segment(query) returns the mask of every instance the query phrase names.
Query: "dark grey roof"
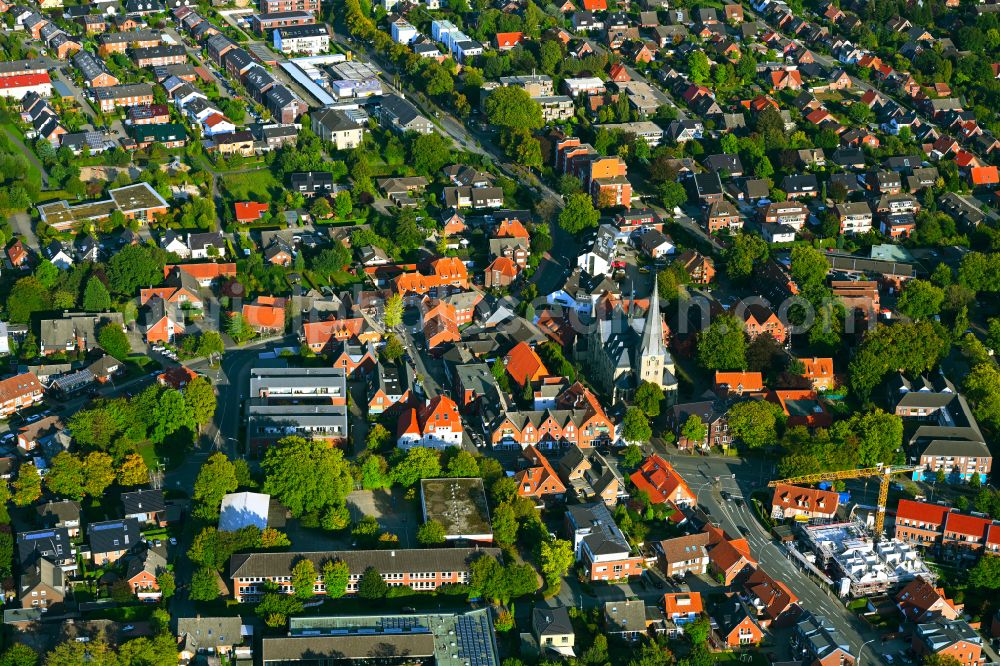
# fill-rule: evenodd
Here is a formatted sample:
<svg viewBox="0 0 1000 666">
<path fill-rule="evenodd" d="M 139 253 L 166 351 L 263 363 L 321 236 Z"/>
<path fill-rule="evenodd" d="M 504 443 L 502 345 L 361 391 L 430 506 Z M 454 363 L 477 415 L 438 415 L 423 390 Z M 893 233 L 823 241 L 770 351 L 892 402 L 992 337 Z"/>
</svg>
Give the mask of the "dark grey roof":
<svg viewBox="0 0 1000 666">
<path fill-rule="evenodd" d="M 532 626 L 537 636 L 557 636 L 575 633 L 567 609 L 562 606 L 558 606 L 553 608 L 544 608 L 536 607 L 532 613 Z"/>
<path fill-rule="evenodd" d="M 79 502 L 70 500 L 55 501 L 47 502 L 36 507 L 36 511 L 39 517 L 39 522 L 45 526 L 54 527 L 60 523 L 64 523 L 70 521 L 79 521 L 81 514 L 81 506 Z"/>
<path fill-rule="evenodd" d="M 135 518 L 128 518 L 89 524 L 87 532 L 92 552 L 97 553 L 103 553 L 129 550 L 142 542 L 141 535 L 141 526 Z"/>
<path fill-rule="evenodd" d="M 17 547 L 18 561 L 23 566 L 40 556 L 56 561 L 71 558 L 72 547 L 67 528 L 57 528 L 20 532 L 17 536 Z"/>
<path fill-rule="evenodd" d="M 127 516 L 142 513 L 152 513 L 164 511 L 165 507 L 164 495 L 162 490 L 140 490 L 138 491 L 121 493 L 121 499 L 123 507 L 123 514 Z"/>
<path fill-rule="evenodd" d="M 397 634 L 374 634 L 370 635 L 352 634 L 332 636 L 304 636 L 268 637 L 262 640 L 262 663 L 293 662 L 307 660 L 319 663 L 339 663 L 345 660 L 370 660 L 374 663 L 386 663 L 393 658 L 420 663 L 433 657 L 435 652 L 435 639 L 432 633 L 401 633 Z"/>
<path fill-rule="evenodd" d="M 369 566 L 373 567 L 382 574 L 399 573 L 467 570 L 471 561 L 480 556 L 500 557 L 500 550 L 495 548 L 436 548 L 430 549 L 366 550 L 338 551 L 288 552 L 284 553 L 274 552 L 239 554 L 232 556 L 229 568 L 231 578 L 267 577 L 288 575 L 296 562 L 301 559 L 308 559 L 320 570 L 324 562 L 331 559 L 344 561 L 352 574 L 362 574 Z"/>
</svg>

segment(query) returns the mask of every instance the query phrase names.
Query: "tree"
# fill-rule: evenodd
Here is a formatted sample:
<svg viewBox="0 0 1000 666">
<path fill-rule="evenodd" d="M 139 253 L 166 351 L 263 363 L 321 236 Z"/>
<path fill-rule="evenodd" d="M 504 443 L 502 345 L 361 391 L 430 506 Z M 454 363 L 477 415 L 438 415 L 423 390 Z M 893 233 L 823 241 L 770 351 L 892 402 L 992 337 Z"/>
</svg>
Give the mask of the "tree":
<svg viewBox="0 0 1000 666">
<path fill-rule="evenodd" d="M 447 464 L 447 476 L 454 478 L 465 478 L 478 476 L 479 470 L 479 465 L 475 457 L 466 450 L 460 450 L 453 455 Z"/>
<path fill-rule="evenodd" d="M 388 593 L 388 586 L 377 569 L 372 566 L 368 566 L 365 570 L 360 579 L 358 585 L 358 596 L 364 599 L 373 600 L 385 598 Z"/>
<path fill-rule="evenodd" d="M 111 289 L 117 294 L 132 297 L 139 288 L 158 284 L 163 280 L 164 253 L 158 249 L 142 245 L 127 245 L 115 254 L 109 262 L 108 267 L 108 275 Z"/>
<path fill-rule="evenodd" d="M 45 478 L 45 484 L 49 491 L 58 496 L 78 500 L 82 499 L 85 494 L 84 488 L 83 463 L 78 457 L 66 451 L 62 451 L 52 459 L 49 470 Z"/>
<path fill-rule="evenodd" d="M 557 595 L 561 585 L 561 580 L 575 560 L 572 542 L 556 539 L 541 543 L 540 563 L 543 576 L 548 586 L 548 595 Z"/>
<path fill-rule="evenodd" d="M 920 279 L 914 279 L 907 282 L 903 289 L 898 301 L 898 306 L 899 311 L 911 318 L 917 320 L 923 319 L 939 313 L 945 297 L 944 290 L 928 281 Z"/>
<path fill-rule="evenodd" d="M 736 280 L 747 280 L 753 272 L 755 265 L 767 258 L 769 251 L 766 241 L 754 234 L 739 233 L 733 238 L 730 246 L 726 252 L 726 270 L 730 278 Z"/>
<path fill-rule="evenodd" d="M 202 376 L 196 376 L 184 389 L 184 397 L 192 418 L 199 429 L 211 422 L 217 407 L 217 400 L 215 391 L 208 379 Z"/>
<path fill-rule="evenodd" d="M 849 365 L 849 377 L 851 390 L 860 400 L 865 400 L 890 370 L 918 374 L 923 373 L 934 367 L 950 348 L 950 334 L 936 322 L 924 320 L 917 322 L 898 322 L 890 326 L 879 324 L 874 329 L 867 332 L 858 351 Z"/>
<path fill-rule="evenodd" d="M 652 430 L 648 419 L 640 408 L 633 406 L 626 410 L 623 420 L 623 425 L 622 436 L 624 440 L 634 443 L 648 441 L 652 436 Z"/>
<path fill-rule="evenodd" d="M 332 599 L 343 597 L 346 593 L 346 589 L 350 576 L 350 571 L 348 565 L 343 560 L 328 560 L 323 564 L 322 571 L 322 578 L 327 597 Z"/>
<path fill-rule="evenodd" d="M 11 321 L 17 323 L 27 323 L 33 313 L 51 309 L 52 299 L 47 289 L 35 276 L 18 279 L 7 298 L 6 303 L 8 315 Z"/>
<path fill-rule="evenodd" d="M 131 344 L 127 336 L 120 325 L 112 322 L 107 324 L 98 330 L 98 342 L 104 351 L 120 361 L 124 361 L 131 353 Z"/>
<path fill-rule="evenodd" d="M 60 270 L 49 259 L 42 259 L 32 275 L 47 289 L 51 289 L 58 283 L 60 275 Z"/>
<path fill-rule="evenodd" d="M 153 411 L 152 420 L 152 431 L 149 438 L 156 443 L 163 443 L 168 437 L 184 430 L 194 433 L 196 426 L 186 402 L 184 395 L 179 390 L 167 389 L 161 393 Z"/>
<path fill-rule="evenodd" d="M 583 193 L 569 195 L 565 209 L 559 214 L 559 224 L 567 233 L 576 234 L 597 226 L 601 215 L 594 207 L 590 196 Z"/>
<path fill-rule="evenodd" d="M 310 208 L 310 213 L 314 218 L 323 219 L 327 218 L 334 212 L 327 197 L 321 196 L 317 196 Z"/>
<path fill-rule="evenodd" d="M 402 321 L 403 311 L 403 302 L 401 294 L 392 294 L 386 299 L 384 313 L 384 322 L 385 328 L 389 330 L 397 328 Z"/>
<path fill-rule="evenodd" d="M 196 354 L 200 357 L 207 357 L 213 355 L 221 355 L 224 351 L 224 342 L 219 332 L 210 330 L 202 332 L 198 340 L 198 344 Z"/>
<path fill-rule="evenodd" d="M 115 481 L 116 473 L 113 458 L 105 452 L 95 451 L 87 454 L 83 461 L 83 488 L 86 494 L 93 498 L 100 498 L 108 487 Z"/>
<path fill-rule="evenodd" d="M 540 104 L 529 95 L 524 89 L 514 86 L 495 88 L 484 101 L 484 110 L 489 123 L 496 126 L 510 130 L 519 129 L 531 131 L 542 127 L 544 123 Z"/>
<path fill-rule="evenodd" d="M 707 56 L 701 49 L 692 51 L 688 57 L 687 64 L 691 79 L 695 84 L 702 85 L 709 81 L 711 74 L 711 66 Z"/>
<path fill-rule="evenodd" d="M 410 144 L 410 162 L 417 173 L 432 176 L 436 174 L 452 160 L 451 151 L 453 142 L 448 138 L 436 132 L 431 133 L 418 135 Z"/>
<path fill-rule="evenodd" d="M 990 555 L 984 555 L 969 572 L 969 583 L 972 588 L 978 588 L 984 590 L 995 590 L 1000 589 L 1000 556 Z"/>
<path fill-rule="evenodd" d="M 923 660 L 923 666 L 962 666 L 962 662 L 952 655 L 944 653 L 927 655 Z"/>
<path fill-rule="evenodd" d="M 342 190 L 335 196 L 335 205 L 337 217 L 341 219 L 347 219 L 353 211 L 353 202 L 349 190 Z"/>
<path fill-rule="evenodd" d="M 137 453 L 131 453 L 126 456 L 124 460 L 117 468 L 117 478 L 119 485 L 126 487 L 131 487 L 146 484 L 149 480 L 149 470 L 143 458 Z"/>
<path fill-rule="evenodd" d="M 631 443 L 626 446 L 622 451 L 622 465 L 627 468 L 636 468 L 641 464 L 643 457 L 643 451 L 637 444 Z"/>
<path fill-rule="evenodd" d="M 746 336 L 740 321 L 734 315 L 724 314 L 716 317 L 709 327 L 700 334 L 698 341 L 698 353 L 701 364 L 709 370 L 745 370 L 747 366 L 746 355 Z"/>
<path fill-rule="evenodd" d="M 691 414 L 682 427 L 681 434 L 687 441 L 693 444 L 699 445 L 704 441 L 708 434 L 708 427 L 697 414 Z"/>
<path fill-rule="evenodd" d="M 0 666 L 35 666 L 38 662 L 38 656 L 34 649 L 25 644 L 19 643 L 13 643 L 0 657 Z"/>
<path fill-rule="evenodd" d="M 416 536 L 418 542 L 425 546 L 432 546 L 444 543 L 446 539 L 446 534 L 444 526 L 438 521 L 431 519 L 419 527 Z"/>
<path fill-rule="evenodd" d="M 438 451 L 427 447 L 417 446 L 406 450 L 398 450 L 391 472 L 391 476 L 394 482 L 404 487 L 413 487 L 420 479 L 439 477 L 441 474 L 440 455 Z"/>
<path fill-rule="evenodd" d="M 638 407 L 649 417 L 654 417 L 660 415 L 660 404 L 664 398 L 663 390 L 659 385 L 643 381 L 637 389 L 634 395 L 634 403 Z"/>
<path fill-rule="evenodd" d="M 88 281 L 84 292 L 83 303 L 83 309 L 89 311 L 105 311 L 111 309 L 111 296 L 103 282 L 97 276 L 92 276 Z"/>
<path fill-rule="evenodd" d="M 375 423 L 370 428 L 366 437 L 366 448 L 370 451 L 377 451 L 383 449 L 391 440 L 391 432 L 381 424 Z"/>
<path fill-rule="evenodd" d="M 850 421 L 850 428 L 856 436 L 859 442 L 857 463 L 862 467 L 872 467 L 880 463 L 892 463 L 897 462 L 897 450 L 901 450 L 903 437 L 903 426 L 902 419 L 898 416 L 877 409 L 870 412 L 855 415 Z"/>
<path fill-rule="evenodd" d="M 658 189 L 662 204 L 666 210 L 671 211 L 676 207 L 680 206 L 686 202 L 688 198 L 688 194 L 686 189 L 681 183 L 671 180 L 661 184 Z"/>
<path fill-rule="evenodd" d="M 216 452 L 209 457 L 201 467 L 194 484 L 192 497 L 194 503 L 193 516 L 213 523 L 218 519 L 222 500 L 226 494 L 234 492 L 238 488 L 235 467 L 224 453 Z"/>
<path fill-rule="evenodd" d="M 268 449 L 261 466 L 266 480 L 263 492 L 274 495 L 296 516 L 312 511 L 318 511 L 343 504 L 354 483 L 342 451 L 323 442 L 292 436 L 280 440 L 277 445 Z"/>
<path fill-rule="evenodd" d="M 825 284 L 826 276 L 829 270 L 829 263 L 823 253 L 813 247 L 804 245 L 794 247 L 791 252 L 791 275 L 802 290 Z"/>
<path fill-rule="evenodd" d="M 975 365 L 965 378 L 963 386 L 963 391 L 968 399 L 973 403 L 973 413 L 979 421 L 987 423 L 993 429 L 1000 427 L 1000 371 L 994 363 L 987 362 Z"/>
<path fill-rule="evenodd" d="M 202 566 L 194 571 L 189 588 L 189 597 L 191 600 L 208 602 L 213 601 L 219 597 L 218 578 L 216 572 L 209 568 Z"/>
<path fill-rule="evenodd" d="M 156 580 L 163 599 L 168 600 L 174 595 L 176 588 L 176 584 L 174 574 L 169 571 L 163 571 L 157 576 Z"/>
<path fill-rule="evenodd" d="M 313 596 L 313 590 L 317 577 L 317 573 L 311 560 L 305 558 L 301 559 L 293 566 L 291 574 L 291 581 L 295 596 L 301 599 L 306 599 Z"/>
<path fill-rule="evenodd" d="M 253 337 L 255 332 L 253 328 L 240 313 L 233 313 L 229 315 L 226 327 L 227 334 L 236 342 L 240 344 Z"/>
<path fill-rule="evenodd" d="M 517 517 L 513 508 L 510 504 L 505 503 L 495 507 L 492 524 L 494 536 L 498 544 L 505 545 L 511 545 L 516 541 L 519 524 Z"/>
<path fill-rule="evenodd" d="M 695 621 L 687 624 L 684 630 L 685 636 L 690 640 L 693 645 L 698 645 L 707 642 L 711 629 L 709 620 L 703 616 Z"/>
<path fill-rule="evenodd" d="M 747 446 L 751 448 L 760 448 L 776 442 L 779 415 L 784 415 L 777 406 L 767 401 L 758 401 L 752 400 L 738 403 L 730 408 L 727 418 L 730 432 L 734 438 L 738 438 Z"/>
<path fill-rule="evenodd" d="M 18 476 L 13 485 L 13 490 L 12 499 L 15 505 L 22 507 L 29 506 L 35 503 L 41 496 L 42 492 L 41 481 L 41 477 L 36 466 L 32 463 L 28 463 L 20 466 Z"/>
<path fill-rule="evenodd" d="M 274 528 L 266 528 L 261 530 L 257 545 L 260 549 L 271 549 L 289 547 L 292 543 L 286 534 Z"/>
</svg>

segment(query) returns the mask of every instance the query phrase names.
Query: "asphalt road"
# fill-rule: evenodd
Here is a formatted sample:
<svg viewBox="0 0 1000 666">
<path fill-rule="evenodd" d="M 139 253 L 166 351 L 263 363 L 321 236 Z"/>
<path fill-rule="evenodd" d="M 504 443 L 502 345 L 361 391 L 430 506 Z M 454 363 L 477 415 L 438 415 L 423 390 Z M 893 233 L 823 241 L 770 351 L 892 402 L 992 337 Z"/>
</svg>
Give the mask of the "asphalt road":
<svg viewBox="0 0 1000 666">
<path fill-rule="evenodd" d="M 748 540 L 751 550 L 763 569 L 785 583 L 799 597 L 804 608 L 827 617 L 849 642 L 855 655 L 862 643 L 879 635 L 848 610 L 827 587 L 819 585 L 812 577 L 791 560 L 784 550 L 762 527 L 746 501 L 739 503 L 721 498 L 721 491 L 749 500 L 752 491 L 763 486 L 773 477 L 773 469 L 769 461 L 732 459 L 683 455 L 670 456 L 670 462 L 686 480 L 696 494 L 698 502 L 709 515 L 733 537 L 742 536 Z"/>
</svg>

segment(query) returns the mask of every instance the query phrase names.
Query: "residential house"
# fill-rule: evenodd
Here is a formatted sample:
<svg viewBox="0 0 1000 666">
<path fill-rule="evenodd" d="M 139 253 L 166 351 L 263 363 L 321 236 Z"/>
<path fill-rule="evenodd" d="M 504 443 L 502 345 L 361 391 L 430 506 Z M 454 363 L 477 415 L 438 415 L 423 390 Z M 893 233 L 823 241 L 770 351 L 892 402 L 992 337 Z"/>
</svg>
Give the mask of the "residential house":
<svg viewBox="0 0 1000 666">
<path fill-rule="evenodd" d="M 572 540 L 577 561 L 582 563 L 590 581 L 615 581 L 642 574 L 642 557 L 633 554 L 630 546 L 603 502 L 586 504 L 568 506 L 566 514 L 566 528 Z"/>
<path fill-rule="evenodd" d="M 534 446 L 529 446 L 522 450 L 522 454 L 529 463 L 529 467 L 519 470 L 513 478 L 517 484 L 517 496 L 541 500 L 552 497 L 559 499 L 565 495 L 567 489 L 545 456 Z"/>
<path fill-rule="evenodd" d="M 419 446 L 442 449 L 451 446 L 461 446 L 464 429 L 456 403 L 446 395 L 439 395 L 422 404 L 403 410 L 398 419 L 397 436 L 397 445 L 404 449 Z"/>
<path fill-rule="evenodd" d="M 142 543 L 141 528 L 139 521 L 133 518 L 127 518 L 93 523 L 89 524 L 87 531 L 91 554 L 91 560 L 95 566 L 102 566 L 115 563 L 127 553 Z"/>
<path fill-rule="evenodd" d="M 801 487 L 784 484 L 780 484 L 774 487 L 772 498 L 771 519 L 780 520 L 797 519 L 801 518 L 829 520 L 835 518 L 839 503 L 839 494 L 833 491 Z"/>
<path fill-rule="evenodd" d="M 671 464 L 659 456 L 654 454 L 646 459 L 643 464 L 629 477 L 638 490 L 647 493 L 652 504 L 659 504 L 667 502 L 679 506 L 689 505 L 696 502 L 696 498 L 687 483 L 674 469 Z"/>
</svg>

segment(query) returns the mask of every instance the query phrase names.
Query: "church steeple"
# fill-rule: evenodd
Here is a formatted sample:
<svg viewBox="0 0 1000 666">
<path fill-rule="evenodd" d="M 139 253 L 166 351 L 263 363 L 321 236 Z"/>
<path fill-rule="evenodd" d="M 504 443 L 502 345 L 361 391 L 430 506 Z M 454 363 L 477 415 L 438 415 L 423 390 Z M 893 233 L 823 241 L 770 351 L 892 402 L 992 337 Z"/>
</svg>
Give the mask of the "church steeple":
<svg viewBox="0 0 1000 666">
<path fill-rule="evenodd" d="M 640 358 L 646 358 L 652 356 L 664 356 L 666 352 L 663 343 L 663 321 L 660 311 L 658 289 L 658 276 L 655 277 L 650 301 L 650 305 L 645 318 L 640 349 Z"/>
</svg>

